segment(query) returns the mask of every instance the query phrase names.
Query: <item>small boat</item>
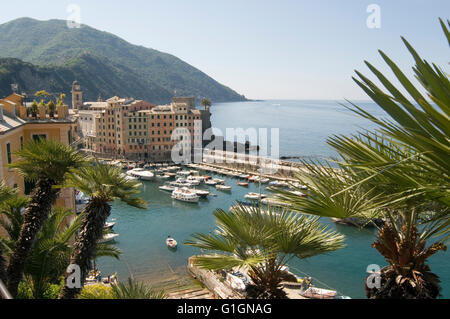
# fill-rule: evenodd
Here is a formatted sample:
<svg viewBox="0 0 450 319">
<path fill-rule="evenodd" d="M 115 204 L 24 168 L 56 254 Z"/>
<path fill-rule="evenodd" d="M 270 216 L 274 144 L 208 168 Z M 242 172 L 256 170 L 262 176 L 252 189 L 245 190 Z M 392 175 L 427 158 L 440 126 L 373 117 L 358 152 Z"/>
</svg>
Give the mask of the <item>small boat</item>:
<svg viewBox="0 0 450 319">
<path fill-rule="evenodd" d="M 179 171 L 178 174 L 181 175 L 186 176 L 191 175 L 191 171 L 187 171 L 183 170 L 184 171 Z"/>
<path fill-rule="evenodd" d="M 106 222 L 104 226 L 105 229 L 112 229 L 116 223 L 114 222 Z"/>
<path fill-rule="evenodd" d="M 127 175 L 130 176 L 144 180 L 151 180 L 154 176 L 154 174 L 152 172 L 145 170 L 142 168 L 135 168 L 126 172 Z"/>
<path fill-rule="evenodd" d="M 231 190 L 231 186 L 221 185 L 222 184 L 218 184 L 214 187 L 216 187 L 216 189 L 224 191 L 229 191 Z"/>
<path fill-rule="evenodd" d="M 203 198 L 208 197 L 206 196 L 210 195 L 210 192 L 205 190 L 195 189 L 191 189 L 191 191 L 196 193 L 199 196 Z"/>
<path fill-rule="evenodd" d="M 155 175 L 157 179 L 169 179 L 170 177 L 169 175 L 165 174 L 158 174 L 156 175 Z"/>
<path fill-rule="evenodd" d="M 196 186 L 200 184 L 200 181 L 195 178 L 194 178 L 190 176 L 191 177 L 189 177 L 185 180 L 192 185 Z"/>
<path fill-rule="evenodd" d="M 168 185 L 163 185 L 158 187 L 160 188 L 158 189 L 165 191 L 172 192 L 174 191 L 176 187 Z"/>
<path fill-rule="evenodd" d="M 185 188 L 176 188 L 172 193 L 172 198 L 175 199 L 182 201 L 187 202 L 195 203 L 199 201 L 199 196 L 195 193 L 188 189 L 189 188 L 183 187 Z"/>
<path fill-rule="evenodd" d="M 166 244 L 168 248 L 172 248 L 173 249 L 177 247 L 177 241 L 171 237 L 169 235 L 168 238 L 166 240 Z"/>
<path fill-rule="evenodd" d="M 249 184 L 246 182 L 238 182 L 237 184 L 240 186 L 248 187 Z"/>
<path fill-rule="evenodd" d="M 209 185 L 214 186 L 218 184 L 216 181 L 209 179 L 210 180 L 206 180 L 205 183 L 205 184 Z"/>
<path fill-rule="evenodd" d="M 263 194 L 256 193 L 252 192 L 249 193 L 245 195 L 244 194 L 244 198 L 250 199 L 253 200 L 257 200 L 267 197 L 267 195 Z"/>
<path fill-rule="evenodd" d="M 238 175 L 239 178 L 246 179 L 248 180 L 250 177 L 250 175 L 246 174 L 245 174 Z"/>
<path fill-rule="evenodd" d="M 98 243 L 104 243 L 113 241 L 115 238 L 119 236 L 119 234 L 109 233 L 102 236 L 104 237 L 100 239 L 99 238 Z"/>
<path fill-rule="evenodd" d="M 214 181 L 218 184 L 220 184 L 224 185 L 225 184 L 225 180 L 217 178 L 214 178 L 213 181 Z"/>
</svg>

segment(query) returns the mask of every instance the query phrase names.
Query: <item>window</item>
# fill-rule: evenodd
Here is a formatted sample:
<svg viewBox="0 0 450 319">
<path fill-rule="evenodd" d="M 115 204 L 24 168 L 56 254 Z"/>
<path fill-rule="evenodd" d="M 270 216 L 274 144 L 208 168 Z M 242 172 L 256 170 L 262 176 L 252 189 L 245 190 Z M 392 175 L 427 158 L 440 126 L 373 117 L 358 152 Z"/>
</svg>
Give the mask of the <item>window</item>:
<svg viewBox="0 0 450 319">
<path fill-rule="evenodd" d="M 12 161 L 11 156 L 11 148 L 10 143 L 8 143 L 6 144 L 7 160 L 8 164 L 11 164 Z"/>
<path fill-rule="evenodd" d="M 32 137 L 33 140 L 36 141 L 40 140 L 41 139 L 45 140 L 46 138 L 46 134 L 33 134 Z"/>
</svg>

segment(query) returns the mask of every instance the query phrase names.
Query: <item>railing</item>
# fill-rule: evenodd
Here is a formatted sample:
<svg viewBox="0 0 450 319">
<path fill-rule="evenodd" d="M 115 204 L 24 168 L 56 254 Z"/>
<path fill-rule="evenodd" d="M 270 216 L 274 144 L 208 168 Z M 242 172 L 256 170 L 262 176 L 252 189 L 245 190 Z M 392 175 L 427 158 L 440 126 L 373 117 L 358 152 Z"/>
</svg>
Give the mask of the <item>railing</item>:
<svg viewBox="0 0 450 319">
<path fill-rule="evenodd" d="M 0 280 L 0 297 L 3 299 L 13 299 L 13 298 L 9 292 L 1 279 Z"/>
</svg>

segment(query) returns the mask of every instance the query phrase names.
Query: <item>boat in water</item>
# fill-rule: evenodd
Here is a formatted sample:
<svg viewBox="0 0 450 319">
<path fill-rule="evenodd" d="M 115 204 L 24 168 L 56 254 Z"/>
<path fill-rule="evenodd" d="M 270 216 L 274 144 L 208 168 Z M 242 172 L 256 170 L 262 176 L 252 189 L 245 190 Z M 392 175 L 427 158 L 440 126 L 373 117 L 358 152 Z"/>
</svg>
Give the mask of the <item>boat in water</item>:
<svg viewBox="0 0 450 319">
<path fill-rule="evenodd" d="M 249 183 L 248 185 L 248 182 L 238 182 L 237 185 L 245 187 L 248 187 Z"/>
<path fill-rule="evenodd" d="M 177 248 L 177 241 L 171 237 L 169 235 L 168 238 L 166 240 L 166 246 L 169 248 L 173 249 Z"/>
<path fill-rule="evenodd" d="M 106 222 L 104 226 L 104 229 L 112 229 L 116 223 L 114 222 Z"/>
<path fill-rule="evenodd" d="M 98 243 L 103 243 L 110 242 L 114 240 L 120 235 L 118 234 L 113 233 L 109 233 L 104 235 L 103 236 L 102 238 L 98 240 Z"/>
<path fill-rule="evenodd" d="M 159 185 L 159 189 L 164 191 L 173 192 L 176 188 L 175 186 L 167 185 L 168 184 L 160 186 Z"/>
<path fill-rule="evenodd" d="M 144 180 L 152 180 L 154 176 L 154 175 L 152 172 L 145 170 L 142 168 L 136 168 L 126 172 L 127 175 L 131 176 Z"/>
<path fill-rule="evenodd" d="M 216 189 L 224 191 L 231 191 L 231 186 L 224 185 L 218 184 L 214 187 L 216 187 Z"/>
<path fill-rule="evenodd" d="M 214 186 L 218 184 L 217 182 L 211 179 L 207 179 L 209 180 L 205 180 L 205 184 L 207 185 Z"/>
<path fill-rule="evenodd" d="M 256 193 L 252 192 L 247 193 L 249 194 L 244 195 L 244 198 L 253 200 L 257 200 L 267 197 L 267 195 L 263 194 Z"/>
<path fill-rule="evenodd" d="M 181 201 L 195 203 L 199 201 L 199 196 L 194 192 L 185 187 L 181 188 L 176 188 L 172 193 L 172 198 Z"/>
<path fill-rule="evenodd" d="M 195 189 L 190 189 L 191 191 L 195 193 L 200 197 L 204 198 L 208 196 L 209 194 L 210 196 L 210 192 L 205 190 Z"/>
</svg>

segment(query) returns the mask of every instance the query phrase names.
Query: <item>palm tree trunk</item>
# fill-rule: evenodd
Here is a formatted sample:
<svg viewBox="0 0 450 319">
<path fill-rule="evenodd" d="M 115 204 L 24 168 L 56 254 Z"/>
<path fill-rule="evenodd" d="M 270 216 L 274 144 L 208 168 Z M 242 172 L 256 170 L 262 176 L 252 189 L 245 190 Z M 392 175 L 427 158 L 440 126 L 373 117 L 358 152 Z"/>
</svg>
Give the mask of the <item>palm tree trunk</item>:
<svg viewBox="0 0 450 319">
<path fill-rule="evenodd" d="M 6 262 L 5 258 L 3 256 L 1 249 L 0 250 L 0 280 L 2 280 L 6 285 L 7 281 Z"/>
<path fill-rule="evenodd" d="M 52 206 L 55 202 L 59 193 L 59 189 L 54 189 L 55 182 L 53 180 L 46 178 L 38 180 L 31 196 L 31 200 L 26 209 L 24 215 L 24 221 L 12 256 L 9 265 L 7 272 L 8 278 L 8 290 L 14 298 L 17 294 L 18 286 L 22 279 L 26 260 L 29 256 L 35 243 L 37 236 L 48 216 L 51 210 Z"/>
<path fill-rule="evenodd" d="M 111 211 L 111 206 L 105 201 L 94 198 L 87 204 L 83 214 L 85 214 L 80 231 L 71 256 L 70 264 L 78 265 L 80 268 L 81 279 L 81 288 L 69 288 L 66 284 L 62 289 L 58 299 L 75 299 L 84 285 L 85 280 L 90 268 L 90 261 L 95 255 L 98 240 L 102 238 L 104 225 Z M 67 281 L 67 277 L 71 274 L 66 274 L 66 283 Z"/>
</svg>

